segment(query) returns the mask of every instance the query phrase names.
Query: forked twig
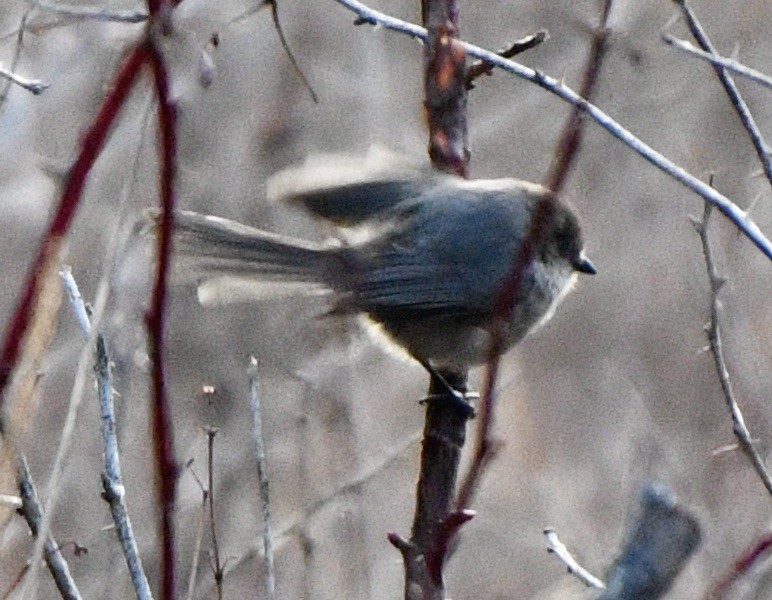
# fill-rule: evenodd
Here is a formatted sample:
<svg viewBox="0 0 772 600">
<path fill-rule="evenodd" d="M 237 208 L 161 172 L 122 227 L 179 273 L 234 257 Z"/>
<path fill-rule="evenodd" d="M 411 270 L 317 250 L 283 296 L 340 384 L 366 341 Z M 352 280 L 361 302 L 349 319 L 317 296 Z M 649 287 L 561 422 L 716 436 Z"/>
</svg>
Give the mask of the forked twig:
<svg viewBox="0 0 772 600">
<path fill-rule="evenodd" d="M 587 101 L 560 81 L 535 70 L 463 41 L 458 41 L 469 56 L 482 59 L 521 78 L 532 82 L 565 101 L 579 108 L 610 133 L 649 162 L 718 208 L 755 245 L 760 249 L 767 258 L 772 259 L 772 243 L 742 209 L 730 200 L 662 155 L 618 123 L 597 107 Z M 390 29 L 420 40 L 426 40 L 426 30 L 419 26 L 392 17 L 368 7 L 357 0 L 334 0 L 358 15 L 360 21 Z"/>
<path fill-rule="evenodd" d="M 734 433 L 740 447 L 749 459 L 769 494 L 772 495 L 772 481 L 763 460 L 753 444 L 750 434 L 744 420 L 743 415 L 735 397 L 724 355 L 720 326 L 720 303 L 718 296 L 725 282 L 716 269 L 708 234 L 708 224 L 712 209 L 711 205 L 706 203 L 704 209 L 702 220 L 691 219 L 700 238 L 705 259 L 711 293 L 711 300 L 710 319 L 707 330 L 710 347 L 721 388 L 732 419 Z"/>
<path fill-rule="evenodd" d="M 724 67 L 714 64 L 714 69 L 718 77 L 750 138 L 768 181 L 772 186 L 772 154 L 759 129 L 747 105 L 743 99 L 733 79 Z M 702 26 L 685 0 L 674 0 L 679 6 L 691 33 L 702 49 L 712 55 L 717 55 L 716 50 Z"/>
</svg>

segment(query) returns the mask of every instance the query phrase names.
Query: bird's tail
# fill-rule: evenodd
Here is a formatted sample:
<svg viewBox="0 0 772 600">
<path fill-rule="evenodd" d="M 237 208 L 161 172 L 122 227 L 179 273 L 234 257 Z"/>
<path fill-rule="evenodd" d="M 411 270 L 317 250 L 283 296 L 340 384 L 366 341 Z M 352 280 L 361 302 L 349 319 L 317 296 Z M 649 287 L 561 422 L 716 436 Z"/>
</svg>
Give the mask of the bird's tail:
<svg viewBox="0 0 772 600">
<path fill-rule="evenodd" d="M 175 269 L 183 278 L 193 276 L 198 280 L 198 297 L 202 305 L 217 305 L 252 301 L 261 299 L 301 294 L 308 295 L 328 294 L 332 291 L 329 281 L 330 264 L 335 255 L 323 247 L 300 240 L 248 227 L 226 219 L 180 210 L 174 214 L 174 238 L 173 248 L 177 261 Z M 157 215 L 150 214 L 150 222 L 157 222 Z"/>
</svg>

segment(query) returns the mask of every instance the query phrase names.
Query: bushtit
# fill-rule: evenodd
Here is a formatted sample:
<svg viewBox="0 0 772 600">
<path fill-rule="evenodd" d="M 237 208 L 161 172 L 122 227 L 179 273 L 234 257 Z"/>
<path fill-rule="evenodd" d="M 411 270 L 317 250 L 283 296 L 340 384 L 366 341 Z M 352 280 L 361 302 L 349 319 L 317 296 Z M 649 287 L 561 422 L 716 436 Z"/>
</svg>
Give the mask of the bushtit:
<svg viewBox="0 0 772 600">
<path fill-rule="evenodd" d="M 301 203 L 312 214 L 335 225 L 336 231 L 349 234 L 335 244 L 316 244 L 271 233 L 217 217 L 181 211 L 175 215 L 175 250 L 201 278 L 198 290 L 202 305 L 253 300 L 286 292 L 302 294 L 331 293 L 331 314 L 366 314 L 394 341 L 434 374 L 443 373 L 463 380 L 469 367 L 486 361 L 490 348 L 490 325 L 539 198 L 553 203 L 552 215 L 525 271 L 504 336 L 503 351 L 518 343 L 526 334 L 551 316 L 557 303 L 572 288 L 577 272 L 594 274 L 596 269 L 584 255 L 581 230 L 575 213 L 549 191 L 537 185 L 513 179 L 469 180 L 422 170 L 392 168 L 378 171 L 350 182 L 308 183 L 308 169 L 284 172 L 268 184 L 274 196 Z"/>
</svg>

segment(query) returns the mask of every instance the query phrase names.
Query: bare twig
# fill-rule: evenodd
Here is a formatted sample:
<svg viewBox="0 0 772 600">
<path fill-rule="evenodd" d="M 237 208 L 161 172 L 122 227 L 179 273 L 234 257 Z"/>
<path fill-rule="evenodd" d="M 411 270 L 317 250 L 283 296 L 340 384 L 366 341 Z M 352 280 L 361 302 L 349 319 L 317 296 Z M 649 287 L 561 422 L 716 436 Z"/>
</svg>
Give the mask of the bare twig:
<svg viewBox="0 0 772 600">
<path fill-rule="evenodd" d="M 721 67 L 747 78 L 768 88 L 772 88 L 772 77 L 745 65 L 735 60 L 707 52 L 700 49 L 688 42 L 677 38 L 670 34 L 663 34 L 663 41 L 672 46 L 686 53 L 706 60 L 716 66 Z"/>
<path fill-rule="evenodd" d="M 743 99 L 732 77 L 723 66 L 714 65 L 714 69 L 729 98 L 750 138 L 768 181 L 772 186 L 772 154 L 769 147 L 763 138 L 747 105 Z M 706 33 L 685 0 L 674 0 L 680 7 L 692 35 L 703 50 L 713 55 L 718 53 Z"/>
<path fill-rule="evenodd" d="M 103 335 L 97 335 L 96 342 L 97 377 L 102 423 L 102 432 L 105 460 L 105 471 L 102 478 L 103 496 L 109 505 L 135 592 L 139 600 L 152 600 L 153 596 L 139 556 L 138 548 L 125 501 L 125 490 L 121 473 L 116 430 L 111 367 Z"/>
<path fill-rule="evenodd" d="M 556 532 L 551 528 L 546 528 L 543 531 L 547 541 L 547 551 L 553 554 L 564 563 L 569 573 L 576 577 L 588 587 L 599 589 L 605 589 L 605 585 L 600 579 L 593 575 L 587 570 L 576 560 L 567 548 L 560 540 Z"/>
<path fill-rule="evenodd" d="M 361 489 L 391 466 L 398 460 L 404 457 L 406 451 L 416 446 L 421 437 L 419 431 L 408 437 L 398 446 L 392 449 L 391 452 L 349 481 L 322 497 L 316 500 L 300 515 L 276 528 L 272 536 L 272 548 L 275 553 L 280 548 L 293 536 L 301 534 L 309 521 L 332 502 L 341 497 Z M 225 576 L 240 568 L 255 556 L 265 557 L 264 542 L 262 541 L 244 554 L 233 560 L 229 561 L 225 567 Z"/>
<path fill-rule="evenodd" d="M 279 18 L 277 0 L 264 0 L 264 3 L 269 5 L 274 26 L 282 46 L 294 70 L 301 81 L 308 91 L 314 103 L 318 104 L 319 100 L 317 95 L 311 84 L 291 50 L 288 42 L 286 38 Z"/>
<path fill-rule="evenodd" d="M 212 547 L 213 571 L 218 600 L 222 600 L 223 596 L 223 571 L 216 529 L 215 513 L 214 508 L 214 439 L 218 431 L 216 427 L 207 427 L 206 432 L 208 441 L 207 452 L 208 459 L 207 463 L 208 471 L 208 498 L 209 524 Z"/>
<path fill-rule="evenodd" d="M 38 0 L 35 4 L 41 9 L 47 12 L 69 20 L 88 20 L 108 22 L 133 23 L 140 23 L 148 20 L 148 13 L 143 10 L 109 10 L 103 7 L 73 5 L 58 3 L 52 3 L 42 0 Z"/>
<path fill-rule="evenodd" d="M 116 429 L 111 366 L 103 335 L 99 334 L 96 338 L 96 348 L 95 352 L 97 381 L 100 407 L 105 468 L 102 478 L 103 497 L 108 503 L 134 588 L 139 600 L 152 600 L 152 594 L 139 557 L 138 549 L 125 501 L 125 490 L 122 479 Z M 90 338 L 92 327 L 88 311 L 69 267 L 64 266 L 60 273 L 80 327 L 86 336 Z"/>
<path fill-rule="evenodd" d="M 188 588 L 186 598 L 188 600 L 193 600 L 195 591 L 198 568 L 206 521 L 208 492 L 191 467 L 191 472 L 196 480 L 199 484 L 202 492 L 202 504 L 199 513 L 195 539 L 188 582 Z"/>
<path fill-rule="evenodd" d="M 273 545 L 270 522 L 270 496 L 265 454 L 265 446 L 262 429 L 262 414 L 258 375 L 258 365 L 256 357 L 250 357 L 250 363 L 247 371 L 249 379 L 249 401 L 253 419 L 252 436 L 255 449 L 255 456 L 259 487 L 259 494 L 262 510 L 263 532 L 263 563 L 266 594 L 269 600 L 273 600 L 275 596 L 275 581 Z"/>
<path fill-rule="evenodd" d="M 718 273 L 714 262 L 708 234 L 708 223 L 712 208 L 707 202 L 701 220 L 691 219 L 701 240 L 711 292 L 711 309 L 710 320 L 707 330 L 709 342 L 721 388 L 732 419 L 734 433 L 740 447 L 749 459 L 768 492 L 772 495 L 772 480 L 760 455 L 754 446 L 739 406 L 735 397 L 724 355 L 719 321 L 720 311 L 720 303 L 718 296 L 725 281 Z"/>
<path fill-rule="evenodd" d="M 140 48 L 131 53 L 117 74 L 113 85 L 91 127 L 83 139 L 79 156 L 70 171 L 55 214 L 40 246 L 6 331 L 0 358 L 0 408 L 4 402 L 10 377 L 19 357 L 23 341 L 31 322 L 32 310 L 40 292 L 41 284 L 41 274 L 47 272 L 49 263 L 58 264 L 58 257 L 63 238 L 66 234 L 75 215 L 87 177 L 106 139 L 111 125 L 124 102 L 146 58 L 144 50 Z"/>
<path fill-rule="evenodd" d="M 583 125 L 583 112 L 579 106 L 574 106 L 570 117 L 565 126 L 548 174 L 546 178 L 545 186 L 556 194 L 560 194 L 570 173 L 582 143 Z M 593 35 L 589 53 L 583 75 L 579 94 L 588 101 L 592 100 L 597 84 L 603 60 L 607 51 L 610 34 L 609 23 L 613 0 L 605 0 L 599 25 Z"/>
<path fill-rule="evenodd" d="M 66 600 L 80 600 L 81 596 L 75 583 L 70 573 L 68 565 L 61 553 L 59 547 L 51 535 L 45 535 L 43 557 L 62 597 Z M 37 537 L 41 535 L 41 524 L 43 520 L 43 514 L 32 479 L 27 466 L 25 457 L 21 456 L 17 462 L 17 472 L 20 495 L 22 500 L 21 514 L 25 519 L 33 535 Z"/>
<path fill-rule="evenodd" d="M 760 561 L 768 557 L 772 549 L 772 534 L 767 534 L 742 553 L 740 557 L 736 560 L 730 572 L 721 579 L 709 593 L 705 596 L 705 600 L 720 600 L 726 597 L 726 593 L 735 582 L 746 574 L 755 565 Z"/>
<path fill-rule="evenodd" d="M 234 24 L 254 14 L 266 6 L 268 6 L 271 12 L 271 17 L 281 45 L 290 62 L 293 69 L 300 80 L 308 91 L 314 104 L 319 104 L 319 98 L 297 60 L 290 47 L 279 18 L 278 9 L 278 5 L 276 0 L 262 0 L 246 10 L 247 11 L 231 20 L 229 24 Z"/>
<path fill-rule="evenodd" d="M 31 3 L 20 19 L 18 29 L 12 35 L 16 40 L 13 53 L 10 64 L 9 71 L 13 73 L 17 69 L 21 56 L 24 40 L 24 36 L 29 18 L 35 8 Z M 0 106 L 6 99 L 9 91 L 12 84 L 11 80 L 5 78 L 5 82 L 0 91 Z"/>
<path fill-rule="evenodd" d="M 51 85 L 45 82 L 35 79 L 26 78 L 7 70 L 0 65 L 0 76 L 28 91 L 35 95 L 39 95 Z"/>
<path fill-rule="evenodd" d="M 548 39 L 549 35 L 545 29 L 516 41 L 506 48 L 498 51 L 497 54 L 504 58 L 512 58 L 539 45 Z M 483 60 L 477 60 L 468 67 L 466 75 L 466 84 L 467 90 L 473 89 L 475 80 L 484 75 L 491 75 L 494 67 L 493 65 Z"/>
<path fill-rule="evenodd" d="M 742 209 L 727 198 L 665 157 L 643 142 L 601 110 L 587 101 L 561 82 L 540 72 L 463 41 L 458 41 L 470 56 L 484 60 L 503 70 L 534 83 L 572 105 L 577 106 L 611 134 L 636 152 L 649 162 L 715 206 L 740 229 L 742 233 L 758 247 L 768 258 L 772 259 L 772 243 Z M 389 16 L 369 8 L 357 0 L 334 0 L 359 15 L 359 21 L 390 29 L 420 40 L 426 40 L 426 30 L 421 27 Z"/>
</svg>

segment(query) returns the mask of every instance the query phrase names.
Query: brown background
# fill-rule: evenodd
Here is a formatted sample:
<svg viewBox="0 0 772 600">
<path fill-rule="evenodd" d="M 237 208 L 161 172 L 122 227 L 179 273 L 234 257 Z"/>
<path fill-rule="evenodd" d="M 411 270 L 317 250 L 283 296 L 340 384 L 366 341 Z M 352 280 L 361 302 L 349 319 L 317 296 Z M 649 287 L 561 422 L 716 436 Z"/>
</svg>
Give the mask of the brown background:
<svg viewBox="0 0 772 600">
<path fill-rule="evenodd" d="M 452 598 L 559 598 L 581 595 L 582 588 L 546 550 L 541 528 L 551 524 L 589 569 L 601 575 L 614 558 L 638 484 L 652 478 L 667 483 L 701 520 L 705 541 L 672 592 L 672 598 L 699 598 L 745 547 L 769 528 L 769 496 L 739 452 L 712 453 L 734 440 L 709 353 L 702 352 L 709 301 L 703 256 L 688 215 L 702 213 L 700 200 L 592 123 L 567 191 L 585 221 L 588 251 L 600 274 L 583 280 L 547 326 L 504 358 L 495 431 L 506 445 L 486 473 L 474 507 L 479 515 L 464 528 L 460 546 L 446 572 Z M 191 473 L 206 476 L 206 425 L 220 427 L 215 446 L 216 510 L 221 555 L 228 560 L 225 597 L 260 597 L 260 564 L 243 555 L 259 541 L 260 522 L 247 395 L 246 364 L 250 353 L 259 358 L 275 530 L 300 522 L 295 532 L 276 540 L 278 598 L 396 598 L 401 594 L 401 561 L 386 539 L 387 531 L 409 534 L 423 414 L 417 403 L 428 382 L 421 368 L 384 352 L 352 323 L 317 320 L 323 304 L 301 299 L 213 310 L 199 309 L 192 287 L 175 287 L 168 325 L 168 367 L 178 461 L 195 461 L 181 476 L 178 489 L 178 565 L 186 585 L 201 513 L 201 489 Z M 232 24 L 249 2 L 185 0 L 175 13 L 175 33 L 166 43 L 179 105 L 179 204 L 285 233 L 320 238 L 307 217 L 264 200 L 266 176 L 315 152 L 363 153 L 375 141 L 423 160 L 427 141 L 421 111 L 421 46 L 396 33 L 351 26 L 354 16 L 331 0 L 280 0 L 281 17 L 290 44 L 321 101 L 315 106 L 290 66 L 265 10 Z M 145 82 L 135 91 L 92 177 L 74 228 L 68 258 L 85 297 L 93 298 L 101 274 L 107 271 L 113 289 L 105 322 L 115 366 L 121 447 L 128 502 L 145 564 L 157 589 L 157 551 L 149 439 L 146 359 L 142 315 L 148 295 L 150 262 L 141 249 L 118 247 L 140 210 L 157 202 L 150 86 Z M 65 170 L 125 48 L 139 35 L 141 26 L 85 22 L 28 31 L 18 72 L 53 84 L 39 98 L 14 88 L 0 111 L 0 207 L 3 284 L 0 288 L 0 317 L 6 322 L 59 188 L 55 174 Z M 769 235 L 772 231 L 771 197 L 748 139 L 709 67 L 662 44 L 659 36 L 676 9 L 671 3 L 618 1 L 612 17 L 613 37 L 595 103 L 698 178 L 714 174 L 716 187 L 744 208 L 760 196 L 750 215 Z M 736 391 L 764 456 L 768 450 L 772 305 L 771 265 L 719 214 L 711 226 L 720 268 L 730 279 L 722 295 L 726 350 Z M 533 85 L 501 73 L 480 80 L 468 103 L 474 177 L 514 176 L 539 182 L 546 173 L 568 106 Z M 127 573 L 100 493 L 101 447 L 95 392 L 88 384 L 52 530 L 61 544 L 73 539 L 89 548 L 87 556 L 67 557 L 86 598 L 130 598 Z M 492 50 L 543 27 L 550 31 L 550 40 L 519 59 L 576 87 L 600 3 L 580 2 L 460 1 L 462 37 Z M 33 474 L 45 490 L 83 340 L 65 303 L 40 387 L 38 412 L 25 442 Z M 772 11 L 765 0 L 701 1 L 693 5 L 718 48 L 763 71 L 772 72 Z M 0 589 L 5 589 L 30 554 L 30 538 L 17 517 L 0 537 Z M 739 81 L 761 128 L 772 136 L 770 91 Z M 202 50 L 213 32 L 219 33 L 213 84 L 204 90 L 198 78 Z M 205 535 L 196 598 L 214 597 Z M 409 21 L 419 19 L 417 2 L 399 1 L 373 5 Z M 3 34 L 16 29 L 26 4 L 17 0 L 0 14 Z M 374 476 L 313 510 L 319 500 L 371 472 Z M 0 61 L 8 67 L 16 40 L 4 37 Z M 53 597 L 50 577 L 41 570 L 39 598 Z M 56 20 L 33 12 L 33 26 Z M 686 36 L 681 22 L 669 31 Z"/>
</svg>

